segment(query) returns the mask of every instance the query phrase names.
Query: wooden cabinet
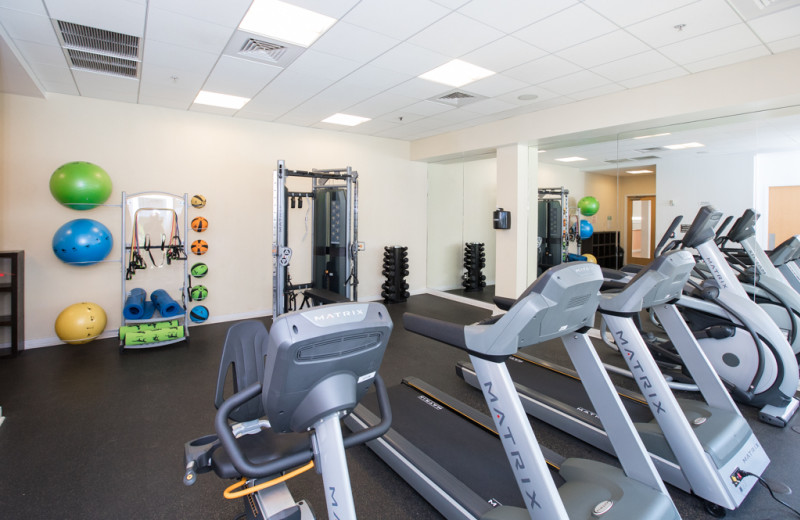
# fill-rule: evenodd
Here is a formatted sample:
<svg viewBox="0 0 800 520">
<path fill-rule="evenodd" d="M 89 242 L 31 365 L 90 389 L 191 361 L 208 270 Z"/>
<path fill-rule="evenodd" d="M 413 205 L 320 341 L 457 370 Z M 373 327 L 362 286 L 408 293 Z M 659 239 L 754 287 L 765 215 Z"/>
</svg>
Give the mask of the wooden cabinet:
<svg viewBox="0 0 800 520">
<path fill-rule="evenodd" d="M 15 356 L 20 351 L 24 349 L 24 251 L 0 251 L 0 331 L 0 335 L 0 356 Z M 10 338 L 10 344 L 6 346 L 6 338 Z"/>
</svg>

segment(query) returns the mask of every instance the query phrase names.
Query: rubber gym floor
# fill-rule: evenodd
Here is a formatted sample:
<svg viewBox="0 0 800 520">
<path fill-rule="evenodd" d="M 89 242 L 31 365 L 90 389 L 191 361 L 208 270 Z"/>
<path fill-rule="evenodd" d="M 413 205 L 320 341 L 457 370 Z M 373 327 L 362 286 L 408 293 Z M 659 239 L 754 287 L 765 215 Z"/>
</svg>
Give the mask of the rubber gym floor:
<svg viewBox="0 0 800 520">
<path fill-rule="evenodd" d="M 0 359 L 0 405 L 7 420 L 0 427 L 0 517 L 7 519 L 55 518 L 64 519 L 233 519 L 243 511 L 241 500 L 224 500 L 222 490 L 231 483 L 205 473 L 192 488 L 183 485 L 183 442 L 213 432 L 213 397 L 219 358 L 228 323 L 192 327 L 190 341 L 157 349 L 119 352 L 116 339 L 99 340 L 85 345 L 48 347 L 26 351 L 16 358 Z M 408 311 L 466 324 L 489 316 L 489 310 L 425 294 L 411 297 L 407 303 L 388 305 L 395 327 L 380 372 L 389 386 L 407 376 L 414 375 L 485 411 L 482 395 L 455 376 L 454 362 L 467 357 L 459 351 L 403 330 L 401 316 Z M 348 449 L 348 460 L 358 517 L 368 519 L 434 519 L 442 517 L 366 447 Z M 789 428 L 780 429 L 757 422 L 755 409 L 742 409 L 772 461 L 764 476 L 788 484 L 796 493 L 777 496 L 794 507 L 800 509 L 800 480 L 794 470 L 800 467 L 800 419 L 795 418 Z M 757 486 L 739 509 L 728 513 L 727 518 L 755 520 L 797 518 L 772 498 L 764 487 Z M 564 455 L 591 458 L 614 463 L 612 458 L 535 420 L 534 430 L 541 443 Z M 308 499 L 320 518 L 326 517 L 321 479 L 313 470 L 290 481 L 294 497 Z M 710 519 L 699 499 L 668 486 L 683 519 Z M 536 349 L 536 355 L 564 364 L 569 363 L 558 342 L 551 342 Z"/>
</svg>

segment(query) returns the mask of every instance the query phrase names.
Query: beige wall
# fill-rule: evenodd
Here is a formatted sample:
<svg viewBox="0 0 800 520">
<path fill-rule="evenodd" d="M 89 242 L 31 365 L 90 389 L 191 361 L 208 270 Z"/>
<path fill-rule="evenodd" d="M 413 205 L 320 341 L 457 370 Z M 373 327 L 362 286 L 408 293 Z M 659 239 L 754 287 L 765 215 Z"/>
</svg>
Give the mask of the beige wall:
<svg viewBox="0 0 800 520">
<path fill-rule="evenodd" d="M 359 171 L 359 240 L 366 242 L 366 251 L 359 255 L 359 299 L 380 298 L 382 246 L 396 244 L 409 245 L 411 290 L 420 291 L 425 287 L 426 164 L 410 162 L 408 142 L 272 124 L 211 115 L 53 94 L 47 100 L 0 94 L 0 249 L 26 249 L 26 337 L 31 347 L 57 342 L 52 324 L 65 306 L 80 301 L 92 301 L 104 307 L 109 317 L 107 332 L 118 327 L 121 305 L 119 207 L 102 207 L 80 212 L 59 205 L 49 193 L 48 182 L 53 170 L 65 163 L 79 160 L 97 163 L 109 173 L 115 186 L 108 204 L 119 204 L 121 190 L 129 193 L 151 190 L 205 195 L 209 203 L 202 213 L 211 224 L 203 237 L 211 245 L 205 259 L 211 270 L 205 281 L 211 295 L 206 302 L 214 322 L 271 313 L 272 174 L 278 159 L 285 159 L 289 169 L 337 168 L 349 165 Z M 105 224 L 113 232 L 115 243 L 108 262 L 86 267 L 68 266 L 56 258 L 51 249 L 52 234 L 65 222 L 77 218 L 92 218 Z"/>
</svg>

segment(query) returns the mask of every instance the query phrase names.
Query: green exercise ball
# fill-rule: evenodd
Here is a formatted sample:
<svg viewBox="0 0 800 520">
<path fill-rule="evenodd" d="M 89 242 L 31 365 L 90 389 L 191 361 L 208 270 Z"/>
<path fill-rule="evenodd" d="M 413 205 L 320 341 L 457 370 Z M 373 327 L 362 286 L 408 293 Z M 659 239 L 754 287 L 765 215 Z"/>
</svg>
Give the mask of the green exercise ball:
<svg viewBox="0 0 800 520">
<path fill-rule="evenodd" d="M 112 191 L 112 184 L 111 179 L 107 172 L 97 165 L 87 162 L 78 161 L 65 164 L 56 169 L 50 179 L 50 190 L 53 196 L 59 203 L 76 210 L 87 210 L 106 202 Z"/>
<path fill-rule="evenodd" d="M 587 196 L 580 199 L 577 205 L 581 212 L 582 216 L 590 216 L 594 215 L 598 212 L 599 208 L 599 203 L 595 197 L 591 196 Z"/>
</svg>

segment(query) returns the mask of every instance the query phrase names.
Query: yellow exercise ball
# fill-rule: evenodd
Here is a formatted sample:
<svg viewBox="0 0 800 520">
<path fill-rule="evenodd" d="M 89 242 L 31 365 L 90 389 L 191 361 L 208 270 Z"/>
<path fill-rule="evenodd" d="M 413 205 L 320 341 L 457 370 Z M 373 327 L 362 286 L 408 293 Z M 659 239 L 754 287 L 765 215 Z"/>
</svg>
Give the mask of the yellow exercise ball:
<svg viewBox="0 0 800 520">
<path fill-rule="evenodd" d="M 58 316 L 55 322 L 55 330 L 58 337 L 67 344 L 83 344 L 93 340 L 103 332 L 107 322 L 107 317 L 104 309 L 95 303 L 81 302 L 66 307 Z"/>
<path fill-rule="evenodd" d="M 583 254 L 583 255 L 586 259 L 587 262 L 593 263 L 597 264 L 597 260 L 595 256 L 591 254 Z"/>
</svg>

